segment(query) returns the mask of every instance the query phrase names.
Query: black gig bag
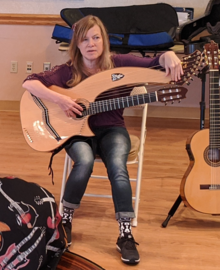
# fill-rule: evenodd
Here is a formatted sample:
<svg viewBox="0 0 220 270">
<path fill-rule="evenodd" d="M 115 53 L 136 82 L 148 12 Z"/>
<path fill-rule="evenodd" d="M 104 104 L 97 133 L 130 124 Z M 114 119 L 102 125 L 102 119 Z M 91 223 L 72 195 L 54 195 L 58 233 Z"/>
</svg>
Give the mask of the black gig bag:
<svg viewBox="0 0 220 270">
<path fill-rule="evenodd" d="M 93 8 L 66 8 L 60 11 L 61 18 L 67 23 L 67 25 L 71 28 L 73 24 L 85 16 L 90 15 L 94 15 L 100 18 L 106 27 L 110 38 L 110 42 L 111 50 L 118 52 L 124 52 L 126 53 L 132 50 L 138 50 L 142 52 L 145 50 L 166 50 L 173 46 L 174 44 L 173 38 L 175 37 L 175 31 L 179 24 L 176 10 L 171 5 L 163 3 L 158 3 L 158 4 L 109 7 Z"/>
<path fill-rule="evenodd" d="M 55 270 L 58 263 L 66 247 L 66 238 L 57 205 L 54 196 L 47 190 L 34 183 L 30 183 L 18 178 L 0 178 L 0 270 L 9 269 L 36 270 Z"/>
</svg>

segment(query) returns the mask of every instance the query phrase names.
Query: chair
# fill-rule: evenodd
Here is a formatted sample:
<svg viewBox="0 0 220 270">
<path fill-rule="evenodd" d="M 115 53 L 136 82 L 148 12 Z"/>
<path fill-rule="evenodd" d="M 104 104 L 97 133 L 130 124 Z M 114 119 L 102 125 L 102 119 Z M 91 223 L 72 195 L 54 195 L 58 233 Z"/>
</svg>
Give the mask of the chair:
<svg viewBox="0 0 220 270">
<path fill-rule="evenodd" d="M 141 105 L 133 107 L 137 113 L 141 113 L 141 117 L 140 138 L 135 135 L 130 134 L 131 144 L 131 150 L 128 157 L 127 165 L 132 164 L 137 164 L 137 170 L 135 178 L 130 178 L 130 181 L 136 182 L 136 186 L 135 191 L 132 198 L 134 202 L 134 207 L 135 217 L 132 221 L 132 226 L 137 226 L 138 214 L 140 197 L 140 193 L 142 173 L 143 161 L 146 132 L 146 124 L 148 104 L 143 104 L 145 105 Z M 66 153 L 65 157 L 63 175 L 61 189 L 59 209 L 60 214 L 62 214 L 62 210 L 63 208 L 62 203 L 62 199 L 64 192 L 66 181 L 69 174 L 71 170 L 72 165 L 72 161 L 70 157 Z M 131 95 L 136 94 L 146 93 L 146 87 L 135 87 L 131 93 Z M 93 197 L 112 198 L 112 195 L 94 194 L 89 194 L 85 193 L 84 196 Z M 91 175 L 91 178 L 102 179 L 108 179 L 107 175 Z M 102 162 L 101 157 L 97 157 L 94 162 Z M 128 169 L 129 171 L 129 166 Z"/>
</svg>

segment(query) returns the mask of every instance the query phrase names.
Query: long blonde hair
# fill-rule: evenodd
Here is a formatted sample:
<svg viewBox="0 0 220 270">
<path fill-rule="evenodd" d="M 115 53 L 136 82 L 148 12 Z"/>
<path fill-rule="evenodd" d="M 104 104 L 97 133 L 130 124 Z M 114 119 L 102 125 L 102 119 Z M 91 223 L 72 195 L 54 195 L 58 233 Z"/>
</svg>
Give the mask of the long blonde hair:
<svg viewBox="0 0 220 270">
<path fill-rule="evenodd" d="M 68 86 L 72 87 L 76 85 L 88 76 L 90 75 L 83 65 L 82 55 L 78 47 L 79 42 L 81 42 L 87 34 L 88 30 L 97 25 L 100 27 L 102 37 L 103 41 L 103 51 L 97 62 L 97 69 L 101 71 L 113 68 L 113 63 L 110 56 L 110 47 L 109 38 L 105 27 L 101 20 L 97 17 L 92 15 L 87 16 L 82 18 L 75 24 L 73 28 L 74 32 L 70 45 L 69 49 L 70 59 L 70 63 L 73 68 L 73 75 L 72 79 L 67 82 Z"/>
</svg>

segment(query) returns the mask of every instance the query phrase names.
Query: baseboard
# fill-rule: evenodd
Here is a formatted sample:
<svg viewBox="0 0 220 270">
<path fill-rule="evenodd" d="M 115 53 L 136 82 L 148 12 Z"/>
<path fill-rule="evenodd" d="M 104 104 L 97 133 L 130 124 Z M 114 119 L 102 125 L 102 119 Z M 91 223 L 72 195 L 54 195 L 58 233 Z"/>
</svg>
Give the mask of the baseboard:
<svg viewBox="0 0 220 270">
<path fill-rule="evenodd" d="M 200 119 L 200 108 L 190 107 L 182 107 L 154 106 L 148 106 L 148 117 L 155 118 L 153 117 L 157 118 L 188 119 Z M 19 112 L 20 101 L 0 101 L 0 111 L 15 111 Z M 124 113 L 125 116 L 142 116 L 142 112 L 141 109 L 127 108 Z M 208 114 L 206 114 L 206 119 L 208 119 Z"/>
<path fill-rule="evenodd" d="M 159 118 L 186 119 L 200 119 L 200 108 L 190 107 L 179 107 L 155 106 L 148 106 L 148 117 L 155 118 Z M 129 108 L 130 109 L 126 109 L 124 115 L 127 116 L 141 116 L 141 110 L 140 110 Z M 207 120 L 208 118 L 208 114 L 206 114 L 205 116 Z"/>
</svg>

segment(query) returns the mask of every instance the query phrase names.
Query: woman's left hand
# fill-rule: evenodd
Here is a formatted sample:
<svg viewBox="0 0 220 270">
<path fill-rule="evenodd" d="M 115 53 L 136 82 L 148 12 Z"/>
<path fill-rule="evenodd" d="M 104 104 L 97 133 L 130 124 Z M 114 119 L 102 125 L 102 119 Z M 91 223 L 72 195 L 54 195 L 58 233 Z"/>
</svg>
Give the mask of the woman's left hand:
<svg viewBox="0 0 220 270">
<path fill-rule="evenodd" d="M 181 79 L 181 75 L 183 75 L 183 71 L 180 59 L 179 59 L 173 51 L 169 51 L 164 53 L 160 56 L 159 61 L 160 65 L 165 68 L 166 74 L 167 77 L 170 74 L 172 82 L 173 81 L 177 81 Z"/>
</svg>

